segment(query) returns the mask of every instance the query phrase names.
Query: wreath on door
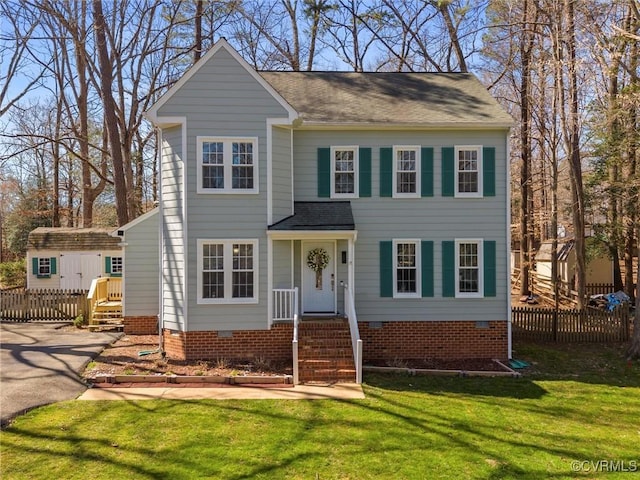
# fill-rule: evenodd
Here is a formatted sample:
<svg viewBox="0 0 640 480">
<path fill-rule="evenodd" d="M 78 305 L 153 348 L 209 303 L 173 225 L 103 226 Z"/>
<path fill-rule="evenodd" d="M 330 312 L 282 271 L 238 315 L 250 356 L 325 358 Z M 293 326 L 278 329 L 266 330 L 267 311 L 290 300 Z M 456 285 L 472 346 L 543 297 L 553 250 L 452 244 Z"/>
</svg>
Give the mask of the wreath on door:
<svg viewBox="0 0 640 480">
<path fill-rule="evenodd" d="M 309 251 L 307 258 L 307 266 L 316 273 L 316 289 L 322 289 L 322 272 L 329 264 L 330 258 L 326 250 L 322 248 L 316 248 Z"/>
</svg>

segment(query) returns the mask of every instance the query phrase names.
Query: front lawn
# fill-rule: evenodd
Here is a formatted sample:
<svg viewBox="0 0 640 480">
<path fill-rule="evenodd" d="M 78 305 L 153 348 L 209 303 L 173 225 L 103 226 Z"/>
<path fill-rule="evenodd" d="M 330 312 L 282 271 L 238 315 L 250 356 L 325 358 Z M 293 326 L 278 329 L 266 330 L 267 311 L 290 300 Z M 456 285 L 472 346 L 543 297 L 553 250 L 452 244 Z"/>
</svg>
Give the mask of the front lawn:
<svg viewBox="0 0 640 480">
<path fill-rule="evenodd" d="M 515 478 L 574 478 L 582 476 L 631 479 L 633 473 L 593 473 L 593 469 L 640 469 L 640 428 L 640 365 L 623 363 L 619 348 L 519 346 L 516 358 L 534 362 L 534 373 L 521 379 L 491 378 L 412 377 L 401 375 L 366 375 L 365 401 L 211 401 L 67 402 L 40 408 L 18 418 L 13 425 L 1 433 L 1 478 L 166 479 L 213 478 L 217 479 L 272 478 L 328 479 Z"/>
</svg>

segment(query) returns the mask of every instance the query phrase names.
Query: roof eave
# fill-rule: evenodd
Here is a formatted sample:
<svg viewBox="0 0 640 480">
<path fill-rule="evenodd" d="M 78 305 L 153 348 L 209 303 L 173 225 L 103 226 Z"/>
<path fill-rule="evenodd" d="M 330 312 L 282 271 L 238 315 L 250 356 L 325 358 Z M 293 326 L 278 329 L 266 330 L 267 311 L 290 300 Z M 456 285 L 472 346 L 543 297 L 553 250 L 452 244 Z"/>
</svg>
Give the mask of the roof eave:
<svg viewBox="0 0 640 480">
<path fill-rule="evenodd" d="M 443 130 L 459 129 L 464 130 L 490 130 L 501 129 L 508 130 L 514 126 L 514 122 L 510 121 L 465 122 L 441 122 L 419 123 L 383 122 L 331 122 L 307 120 L 303 120 L 297 128 L 313 130 L 344 128 L 369 130 L 374 129 L 378 130 L 382 129 L 405 130 L 411 129 L 416 130 L 432 129 Z"/>
</svg>

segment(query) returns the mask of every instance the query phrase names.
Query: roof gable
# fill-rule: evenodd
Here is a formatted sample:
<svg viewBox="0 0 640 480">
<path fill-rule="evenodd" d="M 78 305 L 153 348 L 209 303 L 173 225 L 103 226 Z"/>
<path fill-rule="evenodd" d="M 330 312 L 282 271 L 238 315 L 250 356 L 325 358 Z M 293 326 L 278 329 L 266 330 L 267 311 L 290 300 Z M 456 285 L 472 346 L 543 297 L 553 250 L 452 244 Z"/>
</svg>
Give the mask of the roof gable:
<svg viewBox="0 0 640 480">
<path fill-rule="evenodd" d="M 294 108 L 252 67 L 240 56 L 236 50 L 232 48 L 224 38 L 220 38 L 214 45 L 204 56 L 184 73 L 180 78 L 168 91 L 164 93 L 156 103 L 146 112 L 146 116 L 154 123 L 159 123 L 160 119 L 158 115 L 159 110 L 179 91 L 184 87 L 187 82 L 201 70 L 203 66 L 213 59 L 217 53 L 223 50 L 230 54 L 234 60 L 270 94 L 274 99 L 278 103 L 287 111 L 290 120 L 294 120 L 298 115 Z"/>
</svg>

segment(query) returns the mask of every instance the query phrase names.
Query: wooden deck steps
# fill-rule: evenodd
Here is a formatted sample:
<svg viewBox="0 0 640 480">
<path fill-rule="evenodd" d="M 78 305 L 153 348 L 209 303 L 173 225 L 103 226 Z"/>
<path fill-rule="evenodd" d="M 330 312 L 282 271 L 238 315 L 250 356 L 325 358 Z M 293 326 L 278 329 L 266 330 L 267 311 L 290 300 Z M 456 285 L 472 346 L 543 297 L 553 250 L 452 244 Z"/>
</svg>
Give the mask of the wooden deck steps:
<svg viewBox="0 0 640 480">
<path fill-rule="evenodd" d="M 102 302 L 95 305 L 90 323 L 88 328 L 92 331 L 110 329 L 121 329 L 125 326 L 123 325 L 122 306 L 122 302 L 111 300 Z"/>
<path fill-rule="evenodd" d="M 299 379 L 301 383 L 322 383 L 355 382 L 356 376 L 350 332 L 347 320 L 340 318 L 329 318 L 327 319 L 303 319 L 299 325 Z"/>
</svg>

